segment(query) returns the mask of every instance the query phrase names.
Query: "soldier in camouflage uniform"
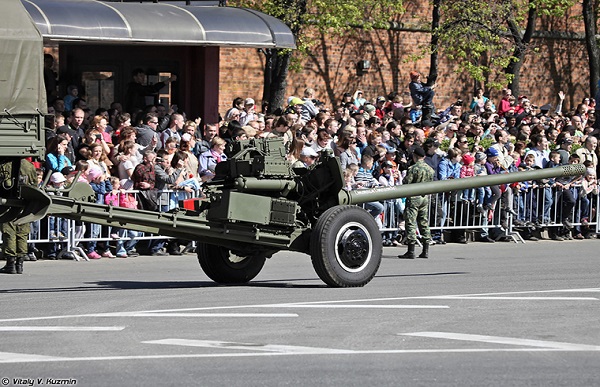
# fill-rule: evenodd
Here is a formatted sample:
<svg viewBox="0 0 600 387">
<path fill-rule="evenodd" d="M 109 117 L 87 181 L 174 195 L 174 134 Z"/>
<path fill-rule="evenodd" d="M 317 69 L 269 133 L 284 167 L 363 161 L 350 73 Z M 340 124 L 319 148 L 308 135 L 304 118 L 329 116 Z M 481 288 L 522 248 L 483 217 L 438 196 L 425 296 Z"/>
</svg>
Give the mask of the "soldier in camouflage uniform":
<svg viewBox="0 0 600 387">
<path fill-rule="evenodd" d="M 30 223 L 16 225 L 13 221 L 9 221 L 2 224 L 1 229 L 2 233 L 3 249 L 4 256 L 7 262 L 5 266 L 0 271 L 0 273 L 11 274 L 22 274 L 23 270 L 23 262 L 27 254 L 27 241 L 30 230 Z M 22 158 L 20 161 L 19 175 L 18 179 L 12 179 L 9 177 L 12 173 L 12 162 L 5 163 L 0 168 L 4 172 L 3 176 L 18 184 L 36 185 L 37 179 L 35 168 L 32 163 Z"/>
<path fill-rule="evenodd" d="M 419 228 L 423 242 L 423 250 L 418 258 L 428 258 L 428 254 L 431 237 L 428 212 L 429 206 L 429 200 L 428 195 L 420 195 L 407 198 L 404 213 L 408 244 L 408 251 L 404 254 L 397 257 L 404 259 L 415 259 L 415 247 L 417 240 L 417 227 Z M 408 184 L 426 182 L 431 182 L 434 178 L 434 170 L 424 162 L 425 154 L 424 150 L 420 147 L 416 147 L 413 152 L 413 156 L 414 164 L 408 170 L 403 182 L 404 184 Z"/>
</svg>

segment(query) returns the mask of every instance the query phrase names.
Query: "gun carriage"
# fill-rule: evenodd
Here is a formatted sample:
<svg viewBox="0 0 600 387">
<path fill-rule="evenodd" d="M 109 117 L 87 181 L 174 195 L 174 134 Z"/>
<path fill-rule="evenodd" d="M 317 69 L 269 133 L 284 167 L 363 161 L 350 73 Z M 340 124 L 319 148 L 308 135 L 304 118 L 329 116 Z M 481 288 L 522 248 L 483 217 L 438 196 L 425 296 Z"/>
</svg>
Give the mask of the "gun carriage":
<svg viewBox="0 0 600 387">
<path fill-rule="evenodd" d="M 363 286 L 375 276 L 381 262 L 382 248 L 381 234 L 372 216 L 357 205 L 366 202 L 430 194 L 526 180 L 584 174 L 585 167 L 574 165 L 551 169 L 355 191 L 345 191 L 343 174 L 338 160 L 329 153 L 322 153 L 319 161 L 310 168 L 293 169 L 287 159 L 282 139 L 253 139 L 235 143 L 235 155 L 217 167 L 215 179 L 204 187 L 205 198 L 185 200 L 175 211 L 161 213 L 96 204 L 92 188 L 84 183 L 75 183 L 64 192 L 64 196 L 50 195 L 40 188 L 19 184 L 19 160 L 25 157 L 44 158 L 44 112 L 46 104 L 43 80 L 42 37 L 19 1 L 11 0 L 4 5 L 6 27 L 0 30 L 0 45 L 2 56 L 0 71 L 0 161 L 4 167 L 0 173 L 0 221 L 30 222 L 50 214 L 66 218 L 106 225 L 133 229 L 149 233 L 196 241 L 199 264 L 209 277 L 218 283 L 246 283 L 259 274 L 267 258 L 282 250 L 289 250 L 309 254 L 316 273 L 326 284 L 336 287 Z"/>
</svg>

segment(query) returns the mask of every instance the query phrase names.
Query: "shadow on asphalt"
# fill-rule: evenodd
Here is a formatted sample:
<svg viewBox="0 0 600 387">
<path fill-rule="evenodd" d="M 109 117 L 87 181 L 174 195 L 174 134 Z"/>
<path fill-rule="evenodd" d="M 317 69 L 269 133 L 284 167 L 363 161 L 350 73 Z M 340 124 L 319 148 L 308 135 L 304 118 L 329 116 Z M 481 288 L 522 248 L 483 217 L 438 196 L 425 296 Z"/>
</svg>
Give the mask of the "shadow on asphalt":
<svg viewBox="0 0 600 387">
<path fill-rule="evenodd" d="M 272 281 L 255 281 L 247 283 L 237 284 L 218 284 L 211 281 L 111 281 L 103 281 L 87 283 L 83 286 L 71 287 L 48 287 L 32 288 L 10 289 L 0 290 L 0 294 L 31 293 L 45 293 L 88 292 L 108 290 L 160 289 L 182 289 L 203 288 L 226 287 L 244 287 L 285 288 L 324 288 L 328 286 L 321 284 L 294 284 L 290 281 L 314 281 L 316 278 L 308 278 L 304 279 L 292 279 Z"/>
<path fill-rule="evenodd" d="M 457 275 L 464 275 L 471 274 L 468 272 L 437 272 L 435 273 L 418 273 L 406 274 L 384 275 L 376 275 L 375 278 L 387 278 L 406 277 L 410 277 L 431 276 L 436 276 Z"/>
</svg>

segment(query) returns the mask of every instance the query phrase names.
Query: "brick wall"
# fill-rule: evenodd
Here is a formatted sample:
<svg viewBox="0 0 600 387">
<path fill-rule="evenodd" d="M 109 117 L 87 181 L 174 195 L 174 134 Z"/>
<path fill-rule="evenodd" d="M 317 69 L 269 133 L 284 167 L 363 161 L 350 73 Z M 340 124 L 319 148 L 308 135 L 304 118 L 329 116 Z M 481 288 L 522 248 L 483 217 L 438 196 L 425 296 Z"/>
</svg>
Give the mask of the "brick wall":
<svg viewBox="0 0 600 387">
<path fill-rule="evenodd" d="M 429 68 L 429 56 L 415 62 L 409 58 L 419 52 L 419 47 L 429 42 L 430 34 L 422 32 L 398 32 L 378 31 L 366 32 L 358 30 L 339 38 L 313 36 L 314 47 L 313 54 L 302 61 L 303 69 L 300 73 L 289 73 L 287 95 L 301 96 L 305 87 L 313 87 L 316 91 L 316 98 L 331 106 L 347 91 L 352 93 L 359 88 L 370 99 L 394 91 L 406 91 L 409 80 L 408 73 L 414 69 L 427 75 Z M 586 48 L 583 41 L 548 39 L 537 39 L 533 42 L 537 52 L 532 52 L 527 55 L 521 71 L 520 93 L 528 96 L 535 104 L 556 103 L 556 95 L 561 89 L 567 94 L 566 107 L 574 106 L 589 93 L 589 77 Z M 237 96 L 254 98 L 259 106 L 262 99 L 264 57 L 255 49 L 221 48 L 221 82 L 219 108 L 222 115 L 231 105 L 231 101 Z M 475 86 L 472 79 L 465 74 L 455 73 L 455 66 L 441 56 L 435 102 L 438 108 L 446 106 L 460 97 L 466 101 L 470 100 Z M 581 11 L 576 7 L 562 19 L 540 20 L 537 25 L 539 30 L 583 32 L 581 22 L 574 18 Z M 421 4 L 413 4 L 404 21 L 405 25 L 418 26 L 427 21 L 429 10 Z M 360 60 L 370 60 L 372 69 L 362 75 L 357 74 L 356 63 Z M 500 91 L 491 91 L 491 98 L 495 101 L 499 100 Z M 394 87 L 393 72 L 396 67 L 398 76 L 397 87 Z"/>
</svg>

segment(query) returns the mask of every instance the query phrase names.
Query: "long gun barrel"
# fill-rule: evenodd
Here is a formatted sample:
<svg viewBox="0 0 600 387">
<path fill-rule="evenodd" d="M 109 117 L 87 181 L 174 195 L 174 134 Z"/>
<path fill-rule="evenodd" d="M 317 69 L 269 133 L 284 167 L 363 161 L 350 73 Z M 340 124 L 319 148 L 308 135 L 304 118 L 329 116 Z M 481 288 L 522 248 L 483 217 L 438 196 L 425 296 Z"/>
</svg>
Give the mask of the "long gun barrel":
<svg viewBox="0 0 600 387">
<path fill-rule="evenodd" d="M 443 180 L 424 183 L 412 184 L 408 184 L 399 186 L 364 189 L 349 191 L 341 191 L 339 195 L 339 200 L 340 204 L 357 204 L 374 201 L 388 200 L 398 198 L 432 194 L 494 185 L 507 184 L 522 181 L 539 180 L 560 177 L 581 175 L 585 173 L 585 167 L 581 164 L 574 164 L 551 168 L 528 171 L 507 173 L 493 175 L 447 180 Z"/>
</svg>

